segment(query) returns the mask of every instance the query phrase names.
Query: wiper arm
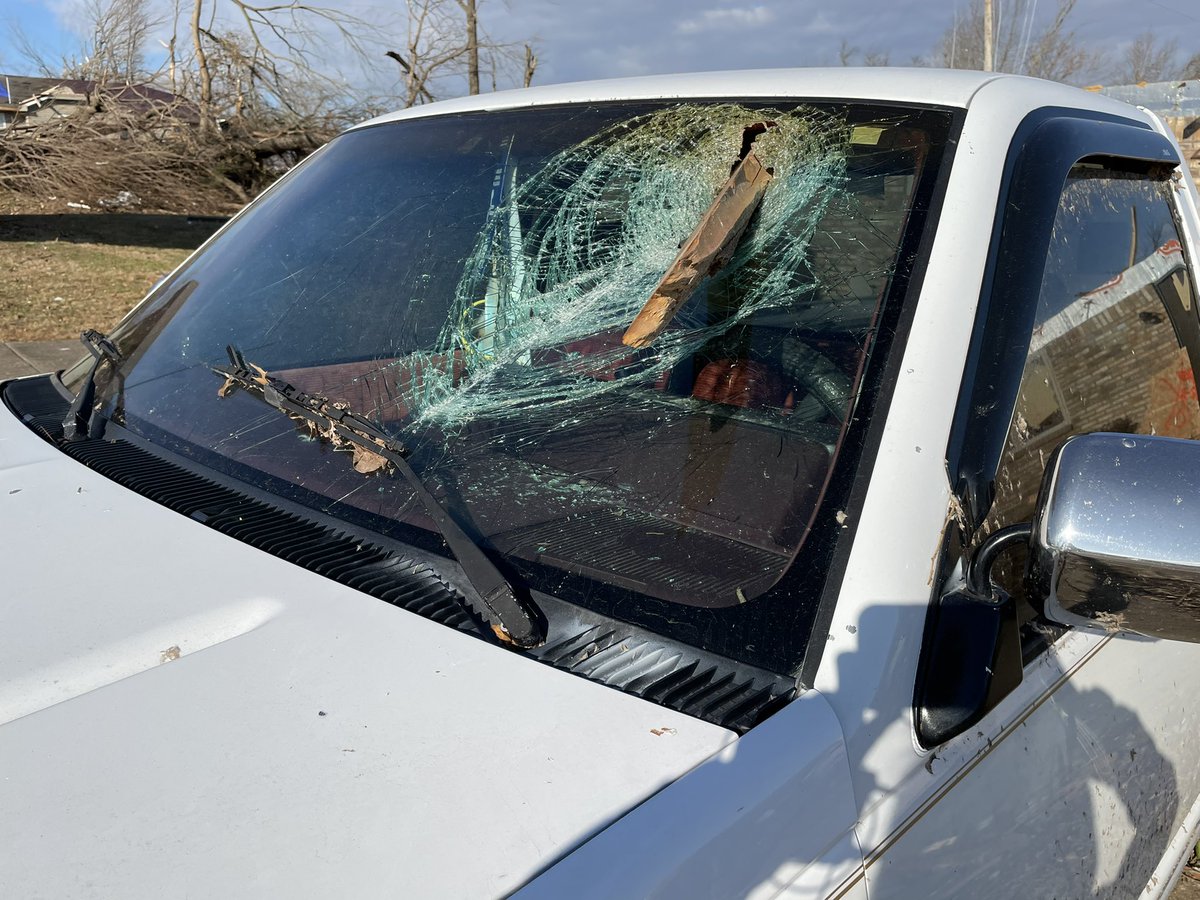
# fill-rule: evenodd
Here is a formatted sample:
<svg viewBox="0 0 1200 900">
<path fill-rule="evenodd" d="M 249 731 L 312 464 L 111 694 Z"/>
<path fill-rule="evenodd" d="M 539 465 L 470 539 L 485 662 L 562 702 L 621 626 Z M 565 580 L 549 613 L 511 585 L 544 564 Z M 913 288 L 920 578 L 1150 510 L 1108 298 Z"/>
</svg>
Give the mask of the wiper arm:
<svg viewBox="0 0 1200 900">
<path fill-rule="evenodd" d="M 95 399 L 95 384 L 98 371 L 102 363 L 107 359 L 114 367 L 122 361 L 123 356 L 108 337 L 93 329 L 88 329 L 81 333 L 81 341 L 94 357 L 94 361 L 84 381 L 63 422 L 64 433 L 67 440 L 78 440 L 89 437 Z"/>
<path fill-rule="evenodd" d="M 260 399 L 291 417 L 309 424 L 317 435 L 336 442 L 347 442 L 355 446 L 355 468 L 369 473 L 389 462 L 408 481 L 462 568 L 464 575 L 480 596 L 495 633 L 500 640 L 520 648 L 534 648 L 546 640 L 540 614 L 530 599 L 522 600 L 498 568 L 431 493 L 406 459 L 408 451 L 403 444 L 348 408 L 346 404 L 333 402 L 324 397 L 307 394 L 246 360 L 236 347 L 226 348 L 232 365 L 228 368 L 213 367 L 226 380 L 217 393 L 224 398 L 239 388 Z"/>
</svg>

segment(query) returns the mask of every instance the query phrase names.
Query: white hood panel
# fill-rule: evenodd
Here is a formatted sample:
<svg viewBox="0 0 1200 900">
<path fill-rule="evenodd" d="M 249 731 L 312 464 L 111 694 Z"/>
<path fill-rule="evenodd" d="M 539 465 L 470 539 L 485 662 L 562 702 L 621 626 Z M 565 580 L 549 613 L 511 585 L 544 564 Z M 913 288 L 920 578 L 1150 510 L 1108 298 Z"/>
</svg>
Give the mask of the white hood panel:
<svg viewBox="0 0 1200 900">
<path fill-rule="evenodd" d="M 734 740 L 729 732 L 486 644 L 278 560 L 119 487 L 49 447 L 0 407 L 0 543 L 5 571 L 0 614 L 0 870 L 8 897 L 486 896 L 509 892 L 598 829 Z"/>
</svg>

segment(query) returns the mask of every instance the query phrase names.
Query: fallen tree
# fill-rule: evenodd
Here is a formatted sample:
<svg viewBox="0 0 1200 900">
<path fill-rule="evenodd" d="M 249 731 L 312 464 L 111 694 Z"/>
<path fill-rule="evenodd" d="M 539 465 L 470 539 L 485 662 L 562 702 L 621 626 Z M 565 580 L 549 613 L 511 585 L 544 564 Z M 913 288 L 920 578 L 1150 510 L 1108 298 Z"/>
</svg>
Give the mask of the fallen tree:
<svg viewBox="0 0 1200 900">
<path fill-rule="evenodd" d="M 93 208 L 136 208 L 143 211 L 194 212 L 228 212 L 248 201 L 288 168 L 332 137 L 340 129 L 333 123 L 311 123 L 301 126 L 265 123 L 255 129 L 240 121 L 215 132 L 201 133 L 193 107 L 182 99 L 169 104 L 131 104 L 101 90 L 87 108 L 50 121 L 11 128 L 0 133 L 0 187 L 35 199 L 80 204 Z"/>
<path fill-rule="evenodd" d="M 281 174 L 352 123 L 397 105 L 394 96 L 370 95 L 364 73 L 380 66 L 388 30 L 336 8 L 295 0 L 262 4 L 254 0 L 175 0 L 163 68 L 156 73 L 145 71 L 140 62 L 151 22 L 144 0 L 87 0 L 94 36 L 59 67 L 29 51 L 46 77 L 77 75 L 66 95 L 39 97 L 13 126 L 0 133 L 0 187 L 35 200 L 170 212 L 226 212 L 249 201 Z M 426 101 L 465 78 L 470 93 L 479 93 L 481 75 L 489 76 L 494 90 L 501 73 L 522 70 L 528 86 L 538 65 L 532 46 L 525 44 L 523 60 L 516 60 L 516 45 L 492 42 L 478 19 L 479 0 L 406 0 L 408 31 L 405 53 L 387 51 L 404 72 L 405 105 Z M 332 44 L 366 67 L 355 77 L 346 77 L 329 59 Z M 76 91 L 82 83 L 93 85 L 85 105 Z"/>
</svg>

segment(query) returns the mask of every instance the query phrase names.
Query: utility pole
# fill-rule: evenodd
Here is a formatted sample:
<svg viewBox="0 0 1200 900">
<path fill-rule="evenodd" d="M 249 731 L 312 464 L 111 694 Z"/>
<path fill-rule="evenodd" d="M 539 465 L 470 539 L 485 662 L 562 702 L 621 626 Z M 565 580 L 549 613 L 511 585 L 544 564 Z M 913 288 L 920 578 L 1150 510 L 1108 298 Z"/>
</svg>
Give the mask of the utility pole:
<svg viewBox="0 0 1200 900">
<path fill-rule="evenodd" d="M 993 0 L 984 0 L 984 49 L 983 70 L 989 72 L 994 71 L 993 15 Z"/>
</svg>

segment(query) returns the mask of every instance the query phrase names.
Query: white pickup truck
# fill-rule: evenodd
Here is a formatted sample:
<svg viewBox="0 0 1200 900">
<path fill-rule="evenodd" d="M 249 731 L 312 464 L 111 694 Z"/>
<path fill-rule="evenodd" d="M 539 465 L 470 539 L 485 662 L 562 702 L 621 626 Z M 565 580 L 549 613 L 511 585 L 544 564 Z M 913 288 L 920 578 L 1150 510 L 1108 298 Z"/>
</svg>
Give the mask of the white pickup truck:
<svg viewBox="0 0 1200 900">
<path fill-rule="evenodd" d="M 87 357 L 66 372 L 5 382 L 0 409 L 0 893 L 10 897 L 717 897 L 866 898 L 1165 897 L 1200 830 L 1200 445 L 1197 197 L 1173 139 L 1154 116 L 1096 95 L 1029 79 L 964 72 L 841 69 L 710 74 L 548 87 L 434 104 L 375 119 L 336 138 L 255 201 L 161 284 L 107 336 L 86 332 Z"/>
</svg>

